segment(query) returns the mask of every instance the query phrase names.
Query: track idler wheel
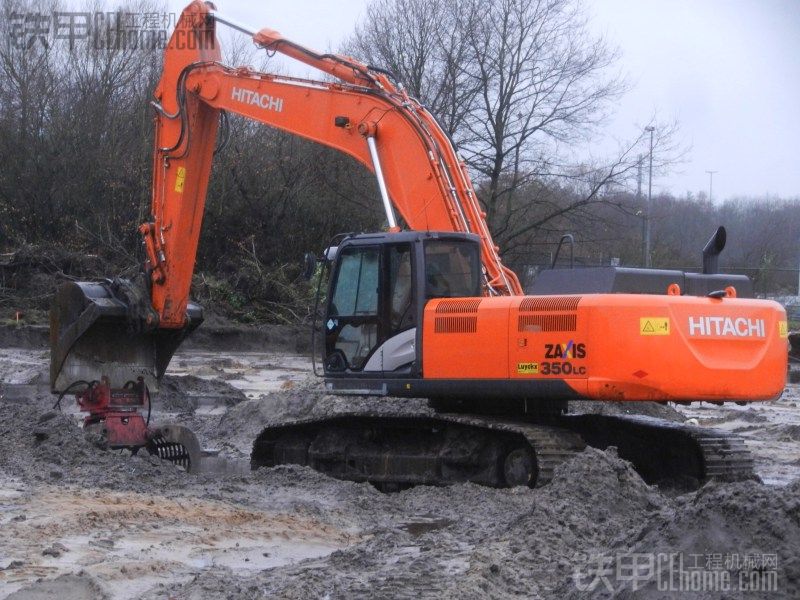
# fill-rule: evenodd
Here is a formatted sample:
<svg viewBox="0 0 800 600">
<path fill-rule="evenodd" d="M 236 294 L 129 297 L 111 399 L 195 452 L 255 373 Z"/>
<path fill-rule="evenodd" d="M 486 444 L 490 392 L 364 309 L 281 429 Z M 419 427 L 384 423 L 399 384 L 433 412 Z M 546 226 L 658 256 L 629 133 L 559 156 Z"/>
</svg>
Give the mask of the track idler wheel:
<svg viewBox="0 0 800 600">
<path fill-rule="evenodd" d="M 202 456 L 202 452 L 198 441 L 193 432 L 187 428 L 177 425 L 168 425 L 154 428 L 148 440 L 147 448 L 150 453 L 157 456 L 161 459 L 171 462 L 183 468 L 190 473 L 195 473 L 199 471 Z"/>
<path fill-rule="evenodd" d="M 506 456 L 503 462 L 503 473 L 506 485 L 510 487 L 523 486 L 532 487 L 535 485 L 538 474 L 538 470 L 535 457 L 532 451 L 528 448 L 520 447 L 509 452 Z"/>
</svg>

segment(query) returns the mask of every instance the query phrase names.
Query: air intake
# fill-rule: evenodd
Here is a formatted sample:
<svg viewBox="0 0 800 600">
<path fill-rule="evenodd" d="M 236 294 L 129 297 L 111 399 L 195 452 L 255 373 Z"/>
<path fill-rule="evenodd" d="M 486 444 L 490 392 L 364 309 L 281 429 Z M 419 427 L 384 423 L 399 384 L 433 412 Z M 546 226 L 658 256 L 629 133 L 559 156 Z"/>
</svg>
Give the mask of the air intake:
<svg viewBox="0 0 800 600">
<path fill-rule="evenodd" d="M 537 315 L 519 315 L 518 320 L 518 331 L 523 332 L 563 332 L 576 331 L 577 327 L 577 314 L 539 314 Z"/>
<path fill-rule="evenodd" d="M 521 303 L 519 308 L 520 312 L 542 312 L 565 311 L 576 311 L 581 300 L 581 296 L 545 296 L 543 297 L 527 297 Z"/>
<path fill-rule="evenodd" d="M 477 316 L 449 316 L 447 317 L 436 317 L 435 322 L 435 333 L 475 333 L 477 329 Z"/>
<path fill-rule="evenodd" d="M 481 302 L 481 298 L 464 298 L 462 299 L 448 299 L 440 301 L 435 311 L 438 314 L 469 313 L 477 313 Z"/>
</svg>

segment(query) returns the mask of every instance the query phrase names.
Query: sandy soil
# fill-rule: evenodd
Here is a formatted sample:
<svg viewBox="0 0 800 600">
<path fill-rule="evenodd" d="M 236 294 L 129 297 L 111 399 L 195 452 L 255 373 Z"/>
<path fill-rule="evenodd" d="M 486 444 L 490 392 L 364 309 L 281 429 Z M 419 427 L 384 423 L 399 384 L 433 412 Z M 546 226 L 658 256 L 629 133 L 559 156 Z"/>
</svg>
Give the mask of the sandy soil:
<svg viewBox="0 0 800 600">
<path fill-rule="evenodd" d="M 291 353 L 183 351 L 176 356 L 156 401 L 155 419 L 189 425 L 211 453 L 205 472 L 193 476 L 151 457 L 110 451 L 78 428 L 79 415 L 67 402 L 58 413 L 46 388 L 47 351 L 4 347 L 0 351 L 0 585 L 0 598 L 362 598 L 679 598 L 800 598 L 800 387 L 791 384 L 778 402 L 749 407 L 696 405 L 678 410 L 653 407 L 664 416 L 689 419 L 742 434 L 753 452 L 761 482 L 710 484 L 695 492 L 675 496 L 646 485 L 628 465 L 611 453 L 590 449 L 559 468 L 552 483 L 540 489 L 493 490 L 469 484 L 443 488 L 421 487 L 394 494 L 381 494 L 369 485 L 338 481 L 297 466 L 248 471 L 250 444 L 266 422 L 375 404 L 374 400 L 325 397 L 305 358 Z M 381 407 L 427 410 L 421 401 L 382 400 Z M 704 575 L 706 584 L 698 590 L 684 573 Z"/>
</svg>

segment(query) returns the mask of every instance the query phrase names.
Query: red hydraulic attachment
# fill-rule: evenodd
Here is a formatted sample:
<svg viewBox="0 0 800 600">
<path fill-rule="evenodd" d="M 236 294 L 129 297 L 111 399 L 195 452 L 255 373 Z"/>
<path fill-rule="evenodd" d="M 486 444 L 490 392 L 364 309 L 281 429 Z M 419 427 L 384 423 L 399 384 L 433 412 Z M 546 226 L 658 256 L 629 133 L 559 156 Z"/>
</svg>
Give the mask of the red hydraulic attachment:
<svg viewBox="0 0 800 600">
<path fill-rule="evenodd" d="M 124 388 L 112 388 L 107 376 L 98 381 L 93 382 L 84 390 L 74 394 L 81 411 L 88 413 L 84 420 L 84 428 L 99 428 L 105 436 L 109 447 L 116 449 L 128 449 L 135 453 L 142 448 L 146 448 L 149 453 L 176 464 L 191 472 L 199 470 L 202 454 L 197 437 L 188 429 L 178 425 L 167 425 L 156 427 L 149 427 L 151 405 L 149 392 L 142 376 L 135 382 L 129 382 Z M 147 420 L 140 412 L 147 406 Z"/>
<path fill-rule="evenodd" d="M 123 388 L 111 388 L 107 377 L 103 377 L 100 382 L 93 382 L 86 390 L 76 393 L 76 400 L 82 412 L 88 413 L 84 420 L 84 428 L 101 423 L 104 428 L 109 447 L 134 449 L 147 446 L 149 440 L 148 433 L 148 424 L 139 411 L 147 404 L 149 412 L 150 402 L 149 393 L 141 376 L 136 383 L 130 382 Z"/>
</svg>

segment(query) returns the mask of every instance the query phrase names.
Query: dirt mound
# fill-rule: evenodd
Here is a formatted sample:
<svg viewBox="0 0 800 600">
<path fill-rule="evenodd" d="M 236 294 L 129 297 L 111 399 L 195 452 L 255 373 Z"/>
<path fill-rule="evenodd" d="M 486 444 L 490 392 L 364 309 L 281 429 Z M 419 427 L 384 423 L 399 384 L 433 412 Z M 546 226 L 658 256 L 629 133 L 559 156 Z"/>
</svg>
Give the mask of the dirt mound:
<svg viewBox="0 0 800 600">
<path fill-rule="evenodd" d="M 502 592 L 512 595 L 526 589 L 532 589 L 532 596 L 539 594 L 549 597 L 558 586 L 573 579 L 576 561 L 600 548 L 612 546 L 628 536 L 635 527 L 663 508 L 667 501 L 656 488 L 648 486 L 627 462 L 620 459 L 612 448 L 606 451 L 588 448 L 584 452 L 556 468 L 553 481 L 549 485 L 534 491 L 532 506 L 505 530 L 493 544 L 508 548 L 508 554 L 493 557 L 494 563 L 502 565 L 503 578 L 489 577 L 487 581 L 502 586 Z M 491 573 L 491 565 L 486 565 L 486 571 Z"/>
<path fill-rule="evenodd" d="M 25 481 L 45 483 L 76 483 L 106 487 L 120 487 L 124 489 L 141 484 L 174 485 L 180 487 L 185 484 L 189 476 L 182 470 L 145 452 L 132 456 L 128 452 L 108 450 L 100 437 L 82 429 L 73 417 L 56 411 L 44 410 L 42 406 L 13 403 L 4 405 L 0 415 L 0 469 L 13 476 L 22 477 Z"/>
<path fill-rule="evenodd" d="M 757 410 L 752 408 L 749 408 L 744 410 L 730 410 L 720 418 L 720 422 L 741 421 L 748 423 L 764 423 L 768 421 L 768 418 Z"/>
<path fill-rule="evenodd" d="M 597 414 L 610 416 L 631 414 L 642 415 L 679 422 L 684 422 L 687 418 L 672 406 L 655 402 L 611 402 L 583 401 L 569 401 L 569 412 L 577 414 Z"/>
<path fill-rule="evenodd" d="M 797 598 L 800 594 L 800 559 L 796 553 L 800 543 L 800 480 L 784 488 L 776 488 L 750 481 L 732 484 L 709 484 L 697 492 L 683 496 L 663 505 L 657 513 L 595 555 L 578 572 L 597 574 L 599 560 L 603 558 L 607 581 L 590 589 L 577 589 L 574 583 L 562 584 L 559 593 L 566 598 L 604 598 L 608 597 L 665 598 L 665 589 L 676 593 L 691 592 L 691 597 L 703 599 L 754 597 L 751 592 L 765 592 L 771 598 Z M 639 577 L 635 588 L 631 578 L 620 580 L 619 573 L 630 573 L 632 561 L 638 561 Z"/>
<path fill-rule="evenodd" d="M 771 433 L 776 437 L 774 438 L 782 441 L 799 442 L 800 440 L 800 425 L 792 424 L 781 424 L 770 428 Z"/>
<path fill-rule="evenodd" d="M 616 451 L 613 447 L 604 451 L 589 447 L 573 458 L 555 468 L 553 480 L 548 486 L 542 488 L 542 492 L 555 500 L 566 499 L 587 511 L 594 521 L 605 522 L 610 518 L 625 522 L 635 515 L 654 510 L 663 505 L 663 498 L 655 487 L 648 486 L 636 472 L 630 463 L 618 457 Z M 598 512 L 612 508 L 612 513 L 605 517 Z"/>
<path fill-rule="evenodd" d="M 103 600 L 108 597 L 91 577 L 84 573 L 76 575 L 63 575 L 54 579 L 39 581 L 7 596 L 7 600 L 84 600 L 88 599 Z"/>
<path fill-rule="evenodd" d="M 191 375 L 185 376 L 177 376 L 165 375 L 160 382 L 158 394 L 153 396 L 153 405 L 162 411 L 170 412 L 193 413 L 202 399 L 210 399 L 228 406 L 233 406 L 246 400 L 245 394 L 223 381 L 216 379 L 205 379 Z"/>
<path fill-rule="evenodd" d="M 708 485 L 697 493 L 679 500 L 673 510 L 645 526 L 637 537 L 637 544 L 632 548 L 632 552 L 681 553 L 688 560 L 691 555 L 702 555 L 704 565 L 708 556 L 723 555 L 722 563 L 716 566 L 716 571 L 725 572 L 734 584 L 745 583 L 751 586 L 764 585 L 770 571 L 775 571 L 778 587 L 774 597 L 800 598 L 800 558 L 797 553 L 800 543 L 800 481 L 781 489 L 772 488 L 753 482 L 744 482 L 731 485 Z M 646 585 L 644 597 L 658 597 L 656 582 Z"/>
<path fill-rule="evenodd" d="M 358 413 L 387 414 L 410 413 L 427 415 L 432 413 L 425 400 L 378 397 L 352 397 L 326 395 L 319 380 L 310 376 L 304 381 L 290 389 L 265 395 L 260 398 L 244 401 L 232 408 L 220 419 L 217 432 L 220 437 L 248 450 L 248 455 L 254 440 L 267 425 L 291 421 L 326 417 L 339 414 Z"/>
</svg>

